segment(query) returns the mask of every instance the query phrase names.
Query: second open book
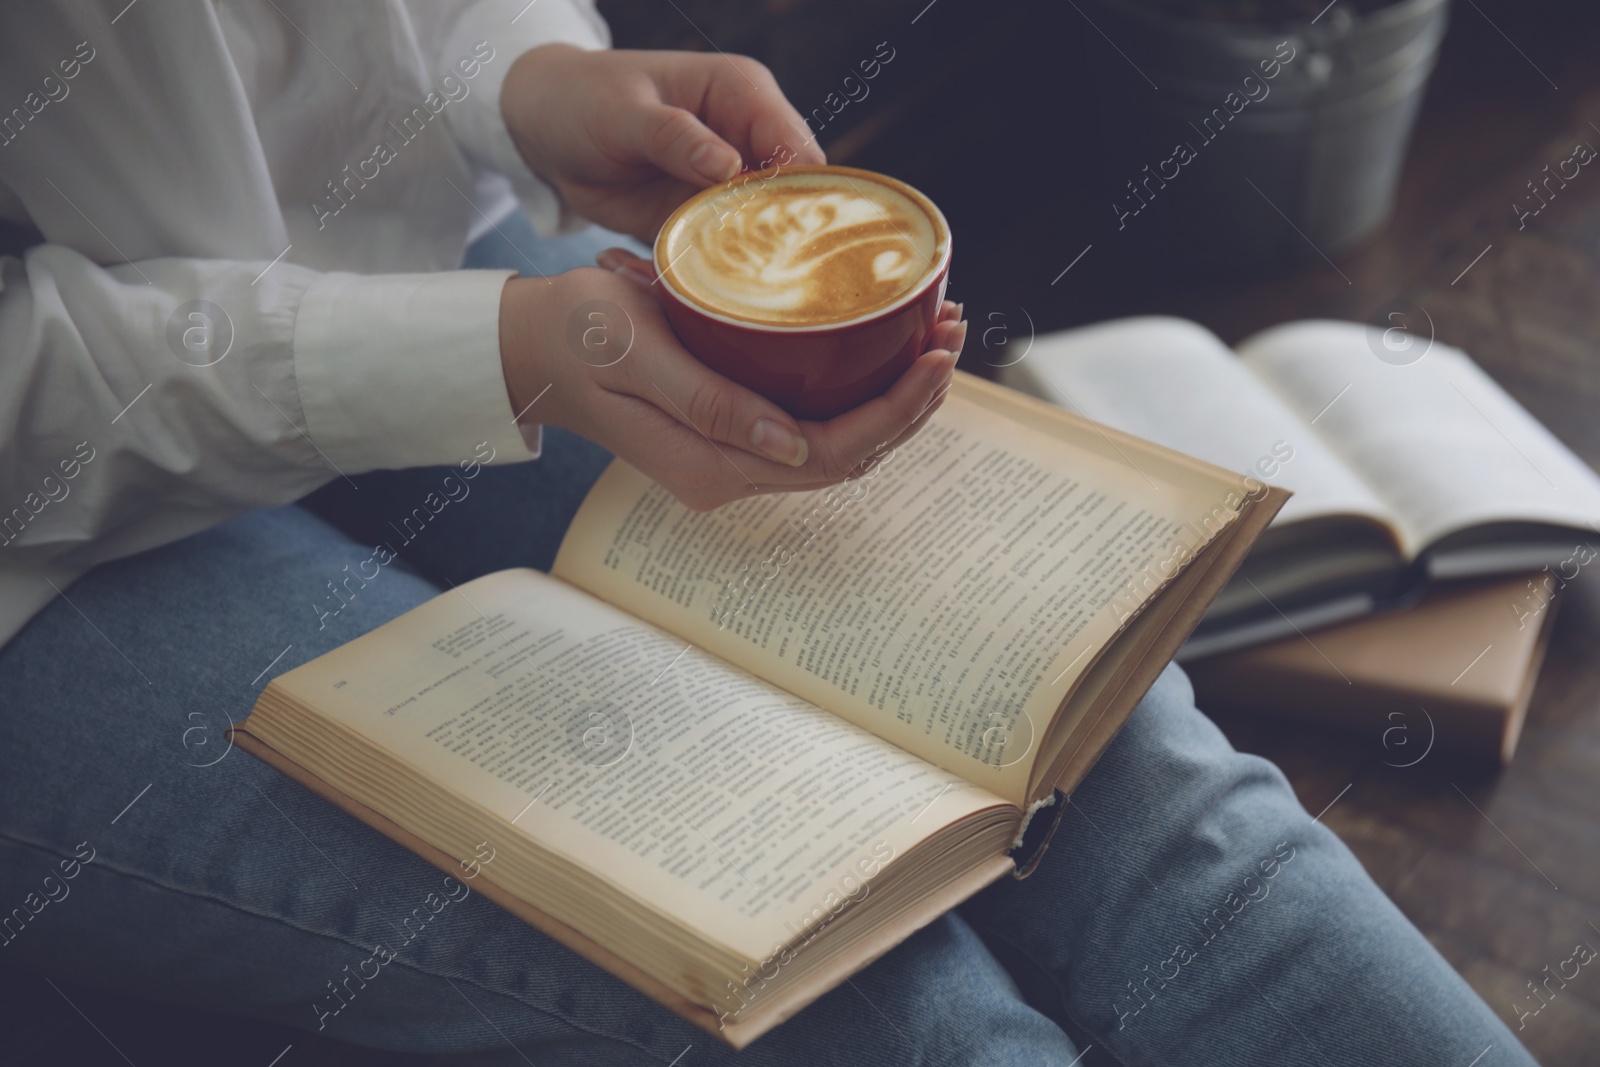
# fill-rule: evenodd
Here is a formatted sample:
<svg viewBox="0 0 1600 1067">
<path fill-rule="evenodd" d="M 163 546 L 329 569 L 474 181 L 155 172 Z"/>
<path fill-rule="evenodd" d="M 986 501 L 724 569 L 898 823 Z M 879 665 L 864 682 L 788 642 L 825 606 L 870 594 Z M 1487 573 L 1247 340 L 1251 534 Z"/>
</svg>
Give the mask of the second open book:
<svg viewBox="0 0 1600 1067">
<path fill-rule="evenodd" d="M 1094 419 L 1290 489 L 1295 493 L 1179 658 L 1190 658 L 1275 638 L 1413 601 L 1432 581 L 1557 569 L 1600 552 L 1600 478 L 1464 353 L 1445 344 L 1357 323 L 1311 320 L 1275 326 L 1242 342 L 1234 353 L 1203 327 L 1180 318 L 1140 317 L 1042 336 L 1023 359 L 1002 372 L 1007 383 Z"/>
<path fill-rule="evenodd" d="M 1251 495 L 1242 477 L 1072 416 L 1002 388 L 960 375 L 946 404 L 919 435 L 825 493 L 757 496 L 706 514 L 691 513 L 631 467 L 614 462 L 590 493 L 565 538 L 552 575 L 520 569 L 483 576 L 272 682 L 233 736 L 240 745 L 442 866 L 490 854 L 473 885 L 548 934 L 734 1045 L 746 1043 L 1006 871 L 1028 816 L 1084 775 L 1284 500 L 1282 489 Z"/>
</svg>

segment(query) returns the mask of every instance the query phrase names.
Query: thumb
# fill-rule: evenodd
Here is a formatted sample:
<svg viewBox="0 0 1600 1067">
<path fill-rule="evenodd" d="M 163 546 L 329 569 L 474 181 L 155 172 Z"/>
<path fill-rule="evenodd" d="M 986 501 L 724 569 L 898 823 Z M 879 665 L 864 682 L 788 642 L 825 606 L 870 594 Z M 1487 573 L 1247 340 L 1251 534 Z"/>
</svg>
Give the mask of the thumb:
<svg viewBox="0 0 1600 1067">
<path fill-rule="evenodd" d="M 714 443 L 720 442 L 794 468 L 805 464 L 809 454 L 809 445 L 798 423 L 774 403 L 716 373 L 693 356 L 669 333 L 671 343 L 655 347 L 651 375 L 634 382 L 628 392 L 658 407 L 680 423 L 695 430 Z M 648 291 L 656 280 L 649 262 L 622 248 L 609 248 L 597 255 L 597 263 Z"/>
<path fill-rule="evenodd" d="M 691 429 L 714 445 L 724 445 L 791 468 L 805 465 L 809 454 L 808 441 L 796 420 L 771 401 L 713 371 L 683 347 L 662 322 L 663 332 L 657 341 L 647 346 L 648 360 L 635 361 L 623 380 L 610 387 L 652 404 L 681 425 Z"/>
<path fill-rule="evenodd" d="M 688 110 L 663 104 L 655 104 L 645 108 L 634 125 L 633 133 L 636 150 L 652 163 L 674 177 L 699 187 L 727 180 L 739 172 L 742 165 L 739 153 Z"/>
<path fill-rule="evenodd" d="M 656 354 L 646 386 L 633 395 L 649 400 L 680 423 L 693 429 L 715 446 L 718 442 L 792 468 L 805 465 L 809 455 L 809 444 L 796 421 L 770 401 L 715 373 L 682 350 L 669 357 L 664 351 Z"/>
</svg>

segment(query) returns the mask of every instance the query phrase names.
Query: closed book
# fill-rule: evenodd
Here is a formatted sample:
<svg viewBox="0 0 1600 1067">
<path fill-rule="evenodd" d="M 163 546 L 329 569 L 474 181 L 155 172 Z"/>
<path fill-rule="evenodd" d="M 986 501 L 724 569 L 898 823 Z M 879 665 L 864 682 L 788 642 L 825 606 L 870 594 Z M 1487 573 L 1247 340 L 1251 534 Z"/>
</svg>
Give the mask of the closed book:
<svg viewBox="0 0 1600 1067">
<path fill-rule="evenodd" d="M 1486 761 L 1508 762 L 1514 753 L 1548 641 L 1559 596 L 1559 579 L 1546 572 L 1437 588 L 1412 607 L 1186 663 L 1201 709 L 1252 714 L 1276 720 L 1317 722 L 1369 739 L 1391 766 L 1419 763 L 1434 747 Z"/>
</svg>

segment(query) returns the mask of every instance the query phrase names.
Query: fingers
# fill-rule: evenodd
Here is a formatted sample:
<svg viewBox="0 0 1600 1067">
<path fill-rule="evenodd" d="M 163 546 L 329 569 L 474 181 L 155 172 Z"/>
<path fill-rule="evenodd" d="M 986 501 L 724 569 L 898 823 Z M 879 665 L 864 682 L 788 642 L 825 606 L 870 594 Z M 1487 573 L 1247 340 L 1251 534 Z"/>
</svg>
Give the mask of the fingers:
<svg viewBox="0 0 1600 1067">
<path fill-rule="evenodd" d="M 805 428 L 813 453 L 802 473 L 823 480 L 839 481 L 885 442 L 896 440 L 923 415 L 952 378 L 956 355 L 948 351 L 939 350 L 924 353 L 887 392 L 825 423 L 808 423 Z"/>
<path fill-rule="evenodd" d="M 908 440 L 921 430 L 942 405 L 949 394 L 953 383 L 953 379 L 936 393 L 933 399 L 924 409 L 921 415 L 904 431 L 890 443 L 889 448 L 896 448 Z"/>
<path fill-rule="evenodd" d="M 616 406 L 615 434 L 601 442 L 670 492 L 677 500 L 694 511 L 709 511 L 733 501 L 768 491 L 751 476 L 761 466 L 785 470 L 741 451 L 712 443 L 705 435 L 681 422 L 662 393 L 653 392 L 649 400 L 626 394 L 613 394 L 612 401 Z"/>
<path fill-rule="evenodd" d="M 743 56 L 696 56 L 692 59 L 706 78 L 705 104 L 701 111 L 709 125 L 745 154 L 745 164 L 753 168 L 760 166 L 826 163 L 826 156 L 799 112 L 788 101 L 769 70 L 763 64 Z"/>
<path fill-rule="evenodd" d="M 826 163 L 826 156 L 809 127 L 785 96 L 766 67 L 748 57 L 675 53 L 654 57 L 655 79 L 648 87 L 641 87 L 635 106 L 622 109 L 617 121 L 627 149 L 695 190 L 732 178 L 743 166 L 757 167 Z"/>
<path fill-rule="evenodd" d="M 751 116 L 748 135 L 752 167 L 767 163 L 783 165 L 821 164 L 826 162 L 826 157 L 814 134 L 774 84 L 772 97 L 751 101 L 755 111 Z"/>
<path fill-rule="evenodd" d="M 681 502 L 696 512 L 710 510 L 735 500 L 763 493 L 815 491 L 840 483 L 860 468 L 862 462 L 887 447 L 898 447 L 922 428 L 942 404 L 950 389 L 954 353 L 936 351 L 925 354 L 888 394 L 828 423 L 805 423 L 803 428 L 810 439 L 827 448 L 826 459 L 815 455 L 798 466 L 774 463 L 735 441 L 717 445 L 707 425 L 688 417 L 687 407 L 667 389 L 653 389 L 655 405 L 640 412 L 633 422 L 639 428 L 661 418 L 678 427 L 677 444 L 669 449 L 654 448 L 634 462 L 646 473 L 668 487 Z"/>
<path fill-rule="evenodd" d="M 683 108 L 658 103 L 645 106 L 625 115 L 628 121 L 625 136 L 634 151 L 670 175 L 697 187 L 704 187 L 730 178 L 741 169 L 742 163 L 739 151 L 705 125 L 694 113 Z"/>
<path fill-rule="evenodd" d="M 782 471 L 759 465 L 753 475 L 768 487 L 797 489 L 809 483 L 828 484 L 844 477 L 880 444 L 905 440 L 923 426 L 942 402 L 967 334 L 967 323 L 958 319 L 962 306 L 946 300 L 930 337 L 927 353 L 885 394 L 829 422 L 798 424 L 773 403 L 706 368 L 688 352 L 673 344 L 649 370 L 648 389 L 632 388 L 631 394 L 654 404 L 709 439 L 796 470 Z M 597 256 L 600 265 L 646 288 L 656 280 L 651 262 L 616 247 Z"/>
<path fill-rule="evenodd" d="M 810 447 L 797 421 L 775 403 L 715 372 L 676 344 L 661 344 L 652 353 L 648 364 L 637 362 L 625 391 L 654 404 L 681 424 L 696 431 L 715 444 L 726 445 L 793 469 L 806 463 Z"/>
<path fill-rule="evenodd" d="M 942 403 L 967 331 L 957 304 L 944 303 L 924 354 L 886 393 L 828 422 L 798 422 L 775 404 L 709 369 L 667 334 L 649 346 L 649 358 L 618 366 L 606 389 L 655 409 L 632 419 L 636 430 L 662 416 L 681 429 L 680 435 L 654 431 L 658 445 L 671 436 L 677 461 L 654 448 L 634 460 L 690 507 L 702 511 L 756 493 L 811 490 L 840 482 L 884 444 L 899 445 L 923 427 Z M 599 265 L 647 290 L 655 280 L 651 262 L 615 247 L 598 255 Z"/>
<path fill-rule="evenodd" d="M 932 332 L 928 346 L 929 349 L 940 349 L 960 355 L 967 333 L 967 325 L 966 321 L 942 320 L 937 322 Z"/>
</svg>

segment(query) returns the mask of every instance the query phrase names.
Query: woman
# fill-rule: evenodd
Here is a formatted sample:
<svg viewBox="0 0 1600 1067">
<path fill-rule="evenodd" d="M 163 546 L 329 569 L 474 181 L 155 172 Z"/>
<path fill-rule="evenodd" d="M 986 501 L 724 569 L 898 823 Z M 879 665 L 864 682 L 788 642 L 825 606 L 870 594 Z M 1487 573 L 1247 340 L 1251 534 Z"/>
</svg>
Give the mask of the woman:
<svg viewBox="0 0 1600 1067">
<path fill-rule="evenodd" d="M 461 1063 L 733 1063 L 735 1054 L 480 898 L 448 911 L 366 983 L 343 979 L 437 881 L 434 869 L 256 762 L 228 752 L 219 731 L 246 713 L 264 682 L 462 581 L 505 565 L 549 566 L 563 529 L 610 450 L 695 507 L 837 482 L 880 444 L 913 434 L 938 406 L 966 331 L 949 305 L 930 349 L 885 396 L 827 423 L 803 423 L 710 372 L 679 347 L 654 304 L 648 263 L 607 243 L 587 222 L 644 240 L 689 193 L 780 153 L 815 163 L 824 155 L 762 66 L 727 55 L 607 52 L 604 24 L 578 0 L 331 5 L 285 1 L 14 6 L 0 16 L 0 216 L 40 231 L 24 254 L 0 266 L 0 813 L 0 961 L 35 972 Z M 737 1056 L 747 1064 L 873 1063 L 1531 1063 L 1509 1032 L 1379 892 L 1339 841 L 1305 814 L 1274 767 L 1232 751 L 1170 668 L 1072 799 L 1052 849 L 1031 880 L 994 885 Z M 334 590 L 346 569 L 460 462 L 488 464 L 375 579 Z M 601 368 L 565 345 L 566 320 L 597 299 L 622 310 L 637 332 L 633 357 Z"/>
</svg>

